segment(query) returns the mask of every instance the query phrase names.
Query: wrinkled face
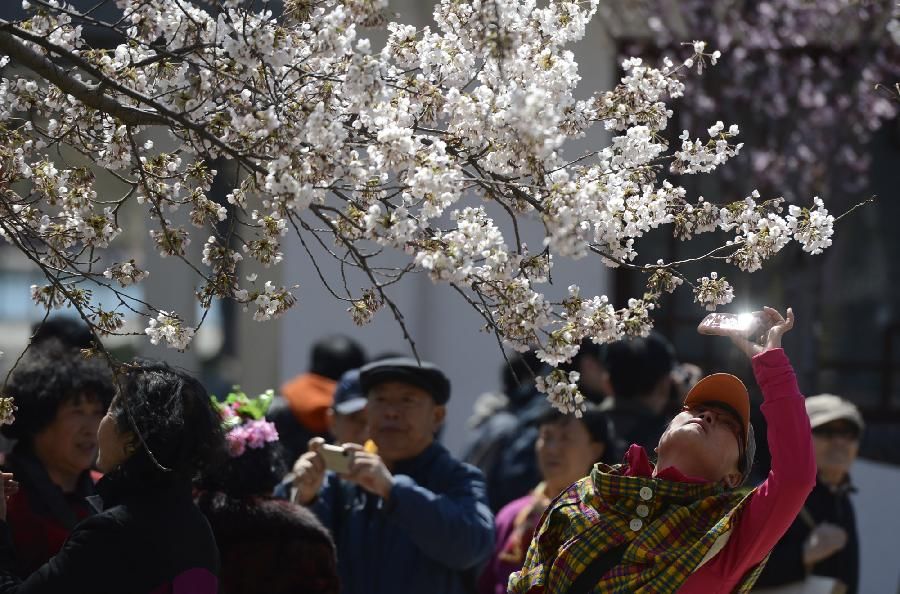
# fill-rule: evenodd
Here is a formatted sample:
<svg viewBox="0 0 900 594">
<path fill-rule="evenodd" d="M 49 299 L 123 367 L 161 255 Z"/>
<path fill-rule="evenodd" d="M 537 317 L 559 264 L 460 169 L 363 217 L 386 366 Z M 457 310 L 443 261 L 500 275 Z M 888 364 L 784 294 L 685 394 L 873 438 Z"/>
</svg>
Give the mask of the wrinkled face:
<svg viewBox="0 0 900 594">
<path fill-rule="evenodd" d="M 540 426 L 538 438 L 535 445 L 538 465 L 543 478 L 549 485 L 564 488 L 587 475 L 596 461 L 602 457 L 605 446 L 603 443 L 593 441 L 589 432 L 582 422 L 573 416 L 565 416 L 557 422 L 547 423 Z"/>
<path fill-rule="evenodd" d="M 734 413 L 710 403 L 704 403 L 684 410 L 673 418 L 660 440 L 657 450 L 661 460 L 677 460 L 677 468 L 684 474 L 714 482 L 725 481 L 727 486 L 733 487 L 740 483 L 739 462 L 743 428 L 740 420 Z"/>
<path fill-rule="evenodd" d="M 345 414 L 334 413 L 332 419 L 331 432 L 335 439 L 335 443 L 339 444 L 348 443 L 362 444 L 368 439 L 367 418 L 367 412 L 365 408 L 350 414 Z"/>
<path fill-rule="evenodd" d="M 101 402 L 92 396 L 81 396 L 67 400 L 60 405 L 52 422 L 33 437 L 34 452 L 46 468 L 52 468 L 66 474 L 78 474 L 90 468 L 97 454 L 97 429 L 104 412 Z"/>
<path fill-rule="evenodd" d="M 386 461 L 396 461 L 410 458 L 419 454 L 432 443 L 435 433 L 445 418 L 445 407 L 436 405 L 430 394 L 423 389 L 403 382 L 390 381 L 376 385 L 369 391 L 367 409 L 369 434 L 378 447 L 379 454 Z"/>
<path fill-rule="evenodd" d="M 97 459 L 96 466 L 102 473 L 109 473 L 128 459 L 133 451 L 129 434 L 120 432 L 117 423 L 108 410 L 100 422 L 97 434 L 97 440 L 99 444 L 99 453 Z"/>
<path fill-rule="evenodd" d="M 821 473 L 843 480 L 847 474 L 858 453 L 860 432 L 858 427 L 852 422 L 841 419 L 817 427 L 812 431 L 817 467 Z"/>
</svg>

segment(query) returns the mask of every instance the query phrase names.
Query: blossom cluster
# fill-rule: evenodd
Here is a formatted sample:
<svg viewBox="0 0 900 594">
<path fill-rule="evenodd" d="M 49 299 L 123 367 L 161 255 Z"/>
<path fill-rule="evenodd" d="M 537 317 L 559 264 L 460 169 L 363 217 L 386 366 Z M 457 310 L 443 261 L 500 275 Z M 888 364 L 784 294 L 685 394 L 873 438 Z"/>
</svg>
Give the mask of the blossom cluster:
<svg viewBox="0 0 900 594">
<path fill-rule="evenodd" d="M 17 409 L 13 398 L 9 397 L 0 396 L 0 425 L 12 424 L 15 420 L 15 413 Z M 0 359 L 5 354 L 0 350 Z"/>
<path fill-rule="evenodd" d="M 255 397 L 251 398 L 236 385 L 223 402 L 219 402 L 214 396 L 210 397 L 215 409 L 219 412 L 225 434 L 229 455 L 233 457 L 241 456 L 248 449 L 259 449 L 270 443 L 279 441 L 279 436 L 274 424 L 265 420 L 266 413 L 274 398 L 274 391 L 270 389 Z"/>
<path fill-rule="evenodd" d="M 13 398 L 9 397 L 0 397 L 0 425 L 5 425 L 12 424 L 15 420 L 15 412 L 18 410 Z"/>
<path fill-rule="evenodd" d="M 264 277 L 283 262 L 285 236 L 293 234 L 309 254 L 313 244 L 366 280 L 355 286 L 345 273 L 332 291 L 349 304 L 348 313 L 361 325 L 383 308 L 399 315 L 384 288 L 416 269 L 460 292 L 484 318 L 486 326 L 518 351 L 537 347 L 540 359 L 557 366 L 572 359 L 585 339 L 600 343 L 648 333 L 662 294 L 677 290 L 683 279 L 676 263 L 641 264 L 641 238 L 666 225 L 683 241 L 703 233 L 724 232 L 723 253 L 742 270 L 753 271 L 792 240 L 814 254 L 831 244 L 833 219 L 821 201 L 791 206 L 784 217 L 782 201 L 693 199 L 672 175 L 710 172 L 742 155 L 738 126 L 715 122 L 702 140 L 685 130 L 676 148 L 667 141 L 672 99 L 683 96 L 688 78 L 715 65 L 722 56 L 697 40 L 655 65 L 636 57 L 622 61 L 623 78 L 614 88 L 585 97 L 577 91 L 582 74 L 569 46 L 583 38 L 600 1 L 440 0 L 434 8 L 434 28 L 384 22 L 386 0 L 328 0 L 294 3 L 282 16 L 236 0 L 222 2 L 218 13 L 189 0 L 118 0 L 125 19 L 110 24 L 125 40 L 112 49 L 89 48 L 81 27 L 90 21 L 52 0 L 8 28 L 0 46 L 62 57 L 74 66 L 67 81 L 49 82 L 19 70 L 0 80 L 0 235 L 29 254 L 55 283 L 32 290 L 35 301 L 48 308 L 70 303 L 102 332 L 121 332 L 122 304 L 111 310 L 95 304 L 83 287 L 63 284 L 67 278 L 116 290 L 144 281 L 149 273 L 129 260 L 95 268 L 96 257 L 121 234 L 119 211 L 127 202 L 146 212 L 150 237 L 160 255 L 185 261 L 203 278 L 196 297 L 205 309 L 215 300 L 233 300 L 261 322 L 280 316 L 297 302 L 292 290 L 269 279 L 241 275 L 245 264 L 258 264 Z M 555 259 L 590 257 L 607 266 L 633 268 L 647 274 L 647 291 L 617 307 L 604 295 L 582 296 L 576 285 L 557 303 L 546 294 Z M 144 304 L 150 342 L 185 350 L 196 332 L 181 315 Z M 563 410 L 579 410 L 578 376 L 555 371 L 538 383 Z M 611 133 L 611 142 L 572 160 L 562 149 L 598 124 Z M 130 188 L 121 197 L 97 196 L 94 169 L 108 169 Z M 705 306 L 727 303 L 728 287 L 711 273 L 696 295 Z M 541 223 L 544 235 L 530 250 L 519 232 L 519 223 Z M 385 26 L 388 40 L 379 52 L 360 33 L 367 26 Z M 76 151 L 91 167 L 73 166 L 53 158 L 60 147 Z M 147 132 L 164 126 L 176 148 L 157 146 Z M 407 259 L 405 265 L 384 264 L 398 253 Z M 187 247 L 203 244 L 198 263 Z M 253 439 L 266 439 L 261 425 Z"/>
<path fill-rule="evenodd" d="M 718 305 L 724 305 L 732 302 L 734 298 L 733 288 L 724 277 L 720 279 L 717 272 L 712 272 L 708 275 L 698 279 L 694 292 L 695 302 L 702 304 L 709 311 L 715 311 Z"/>
<path fill-rule="evenodd" d="M 248 421 L 229 430 L 225 435 L 229 454 L 233 458 L 242 455 L 248 448 L 253 449 L 263 448 L 267 443 L 271 443 L 279 441 L 279 436 L 274 424 L 263 419 Z"/>
<path fill-rule="evenodd" d="M 183 351 L 187 348 L 195 333 L 195 329 L 184 324 L 180 317 L 175 314 L 171 314 L 165 311 L 160 311 L 156 318 L 149 320 L 149 324 L 145 331 L 152 344 L 157 345 L 160 341 L 164 341 L 167 347 Z"/>
<path fill-rule="evenodd" d="M 149 276 L 149 272 L 141 269 L 136 266 L 133 258 L 128 261 L 123 263 L 117 263 L 105 270 L 102 276 L 116 281 L 124 288 L 134 283 L 138 283 Z"/>
<path fill-rule="evenodd" d="M 567 373 L 559 369 L 555 369 L 546 376 L 540 376 L 536 378 L 536 388 L 545 394 L 552 405 L 563 413 L 574 413 L 576 417 L 580 417 L 584 406 L 584 399 L 578 387 L 579 373 L 574 371 Z"/>
</svg>

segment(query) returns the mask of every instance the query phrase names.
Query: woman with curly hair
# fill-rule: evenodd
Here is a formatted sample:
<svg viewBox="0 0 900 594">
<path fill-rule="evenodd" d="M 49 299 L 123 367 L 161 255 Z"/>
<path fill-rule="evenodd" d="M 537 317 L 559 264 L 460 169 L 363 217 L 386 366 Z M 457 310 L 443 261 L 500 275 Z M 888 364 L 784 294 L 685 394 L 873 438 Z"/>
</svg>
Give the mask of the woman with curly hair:
<svg viewBox="0 0 900 594">
<path fill-rule="evenodd" d="M 220 408 L 226 432 L 229 454 L 225 462 L 204 475 L 198 483 L 199 491 L 197 503 L 211 524 L 221 555 L 220 594 L 256 594 L 264 589 L 267 594 L 336 594 L 340 591 L 335 548 L 332 538 L 312 512 L 299 505 L 271 497 L 272 491 L 288 470 L 283 449 L 274 425 L 263 418 L 273 395 L 269 392 L 252 400 L 242 393 L 231 394 Z"/>
<path fill-rule="evenodd" d="M 117 379 L 117 392 L 99 426 L 97 467 L 106 474 L 96 485 L 98 495 L 88 499 L 98 513 L 77 524 L 59 553 L 23 580 L 13 574 L 14 549 L 10 536 L 4 490 L 14 485 L 7 474 L 0 492 L 0 593 L 29 594 L 67 592 L 90 592 L 94 594 L 144 593 L 149 594 L 217 594 L 218 556 L 212 530 L 192 499 L 192 479 L 199 470 L 216 461 L 225 450 L 220 420 L 200 382 L 185 373 L 160 362 L 139 361 L 125 366 Z"/>
<path fill-rule="evenodd" d="M 6 460 L 5 469 L 15 474 L 21 489 L 9 499 L 7 516 L 17 553 L 15 573 L 24 576 L 36 570 L 58 552 L 76 523 L 93 513 L 85 498 L 95 494 L 94 483 L 100 476 L 90 471 L 97 453 L 97 429 L 114 393 L 109 366 L 97 357 L 85 358 L 75 349 L 55 338 L 38 341 L 35 337 L 31 347 L 16 367 L 7 386 L 7 395 L 13 397 L 18 408 L 14 422 L 2 428 L 3 435 L 18 441 Z"/>
</svg>

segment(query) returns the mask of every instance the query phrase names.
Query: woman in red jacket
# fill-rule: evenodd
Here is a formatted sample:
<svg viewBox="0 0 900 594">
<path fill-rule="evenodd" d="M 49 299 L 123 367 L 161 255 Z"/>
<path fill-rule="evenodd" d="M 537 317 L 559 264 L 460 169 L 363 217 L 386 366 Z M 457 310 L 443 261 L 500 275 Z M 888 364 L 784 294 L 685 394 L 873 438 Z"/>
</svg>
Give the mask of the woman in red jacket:
<svg viewBox="0 0 900 594">
<path fill-rule="evenodd" d="M 114 394 L 110 368 L 98 357 L 85 359 L 76 347 L 68 347 L 54 337 L 32 345 L 16 367 L 7 386 L 7 394 L 13 397 L 18 408 L 14 423 L 3 427 L 3 435 L 18 441 L 4 464 L 6 469 L 16 475 L 21 489 L 9 499 L 7 517 L 17 552 L 16 573 L 23 576 L 32 573 L 59 551 L 71 531 L 79 521 L 93 513 L 85 498 L 95 494 L 94 484 L 100 476 L 90 471 L 97 453 L 97 428 Z"/>
<path fill-rule="evenodd" d="M 752 462 L 754 442 L 749 419 L 749 397 L 738 377 L 718 373 L 702 379 L 685 397 L 684 410 L 674 417 L 656 447 L 658 458 L 654 466 L 642 447 L 631 445 L 623 464 L 612 467 L 597 465 L 591 475 L 571 487 L 549 507 L 530 547 L 523 569 L 509 579 L 511 594 L 574 594 L 580 592 L 619 592 L 723 594 L 750 590 L 770 551 L 792 522 L 816 481 L 809 422 L 794 372 L 781 347 L 781 337 L 793 327 L 795 317 L 789 308 L 786 319 L 773 309 L 765 308 L 772 325 L 760 346 L 736 335 L 732 337 L 752 359 L 754 374 L 763 394 L 762 411 L 766 419 L 772 463 L 768 479 L 745 495 L 738 488 L 747 477 Z"/>
</svg>

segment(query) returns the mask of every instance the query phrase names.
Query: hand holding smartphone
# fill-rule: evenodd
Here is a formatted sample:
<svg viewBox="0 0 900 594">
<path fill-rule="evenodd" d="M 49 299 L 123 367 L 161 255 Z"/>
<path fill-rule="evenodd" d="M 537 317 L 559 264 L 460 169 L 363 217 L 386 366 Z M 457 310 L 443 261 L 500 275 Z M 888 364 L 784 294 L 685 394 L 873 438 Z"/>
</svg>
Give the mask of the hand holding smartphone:
<svg viewBox="0 0 900 594">
<path fill-rule="evenodd" d="M 747 339 L 758 344 L 762 344 L 769 330 L 773 325 L 773 320 L 765 312 L 757 311 L 743 314 L 721 313 L 712 313 L 707 315 L 698 326 L 698 332 L 705 335 L 736 336 Z"/>
</svg>

